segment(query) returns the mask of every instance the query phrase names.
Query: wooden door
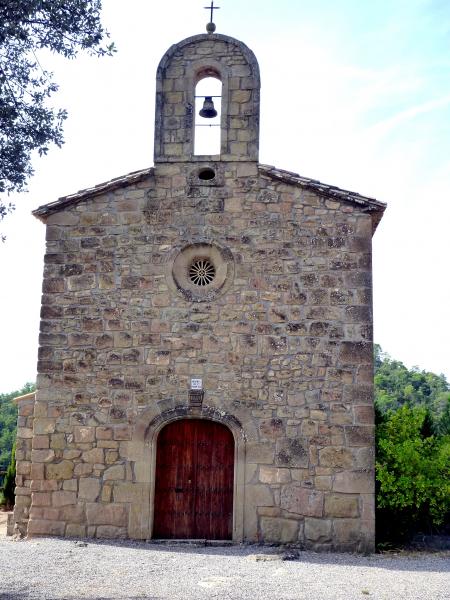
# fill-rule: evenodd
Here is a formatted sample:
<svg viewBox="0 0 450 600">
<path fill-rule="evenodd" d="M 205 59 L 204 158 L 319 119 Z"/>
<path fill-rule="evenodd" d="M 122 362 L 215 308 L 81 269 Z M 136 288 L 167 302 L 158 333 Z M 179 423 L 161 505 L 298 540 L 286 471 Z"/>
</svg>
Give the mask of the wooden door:
<svg viewBox="0 0 450 600">
<path fill-rule="evenodd" d="M 176 421 L 165 426 L 158 436 L 156 462 L 154 515 L 153 537 L 167 539 L 232 539 L 233 486 L 234 464 L 234 440 L 231 431 L 223 425 L 211 421 L 194 419 Z"/>
</svg>

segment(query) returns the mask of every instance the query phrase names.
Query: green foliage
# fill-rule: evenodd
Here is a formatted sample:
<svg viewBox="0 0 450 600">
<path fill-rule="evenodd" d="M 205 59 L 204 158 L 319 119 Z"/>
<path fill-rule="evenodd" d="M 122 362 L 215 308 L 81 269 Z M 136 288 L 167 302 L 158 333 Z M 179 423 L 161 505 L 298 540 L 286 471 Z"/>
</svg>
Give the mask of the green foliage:
<svg viewBox="0 0 450 600">
<path fill-rule="evenodd" d="M 383 351 L 379 345 L 375 345 L 374 365 L 375 369 L 374 381 L 375 385 L 375 404 L 383 415 L 390 410 L 396 410 L 403 406 L 423 406 L 429 410 L 430 425 L 433 431 L 440 434 L 450 433 L 450 386 L 444 375 L 437 375 L 431 372 L 421 371 L 416 367 L 409 369 L 401 362 L 392 359 Z"/>
<path fill-rule="evenodd" d="M 2 493 L 3 497 L 2 502 L 7 508 L 11 508 L 15 502 L 15 485 L 16 469 L 15 452 L 16 446 L 14 441 L 11 453 L 10 462 L 7 469 L 5 478 L 3 484 L 3 488 Z"/>
<path fill-rule="evenodd" d="M 377 541 L 399 541 L 419 531 L 433 531 L 448 525 L 450 516 L 450 395 L 449 386 L 444 376 L 414 369 L 408 370 L 401 362 L 393 360 L 382 352 L 379 346 L 375 348 L 375 405 L 377 429 L 376 434 L 377 455 L 376 466 L 377 494 Z"/>
<path fill-rule="evenodd" d="M 0 469 L 5 469 L 9 463 L 14 440 L 16 435 L 17 415 L 17 406 L 11 401 L 16 397 L 33 391 L 36 386 L 32 383 L 27 383 L 22 389 L 7 393 L 0 394 Z"/>
<path fill-rule="evenodd" d="M 46 49 L 68 58 L 75 58 L 81 50 L 97 56 L 108 55 L 115 51 L 113 44 L 102 47 L 102 41 L 109 35 L 102 27 L 100 20 L 101 2 L 97 0 L 11 0 L 0 3 L 0 193 L 24 190 L 28 179 L 32 174 L 31 154 L 34 149 L 41 155 L 47 153 L 50 143 L 59 146 L 63 143 L 62 126 L 67 115 L 64 110 L 51 108 L 45 104 L 59 86 L 52 80 L 52 73 L 42 69 L 37 57 L 39 50 Z M 0 221 L 12 207 L 5 203 L 0 203 Z"/>
</svg>

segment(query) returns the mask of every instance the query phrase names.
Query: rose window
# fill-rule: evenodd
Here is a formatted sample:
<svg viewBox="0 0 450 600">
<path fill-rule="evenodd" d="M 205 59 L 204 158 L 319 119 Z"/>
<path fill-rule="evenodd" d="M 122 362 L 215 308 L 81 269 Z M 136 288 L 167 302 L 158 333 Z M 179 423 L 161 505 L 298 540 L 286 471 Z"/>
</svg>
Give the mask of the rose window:
<svg viewBox="0 0 450 600">
<path fill-rule="evenodd" d="M 214 265 L 207 259 L 196 259 L 191 265 L 189 269 L 189 277 L 192 283 L 198 286 L 206 286 L 210 284 L 213 280 L 215 276 L 216 271 Z"/>
</svg>

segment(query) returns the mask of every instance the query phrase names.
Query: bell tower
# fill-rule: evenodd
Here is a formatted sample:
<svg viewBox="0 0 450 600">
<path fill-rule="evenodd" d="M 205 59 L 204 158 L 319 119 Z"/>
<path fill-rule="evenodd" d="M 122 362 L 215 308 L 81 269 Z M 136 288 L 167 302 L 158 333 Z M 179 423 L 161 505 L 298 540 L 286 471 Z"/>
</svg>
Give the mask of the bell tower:
<svg viewBox="0 0 450 600">
<path fill-rule="evenodd" d="M 245 44 L 231 37 L 214 33 L 214 23 L 208 23 L 207 33 L 190 37 L 174 45 L 165 53 L 157 69 L 154 159 L 155 164 L 167 162 L 258 161 L 259 135 L 259 99 L 260 83 L 259 68 L 255 55 Z M 212 145 L 198 143 L 201 137 L 214 137 L 217 142 Z M 213 83 L 212 92 L 203 88 L 203 83 Z M 208 153 L 203 153 L 206 146 Z"/>
</svg>

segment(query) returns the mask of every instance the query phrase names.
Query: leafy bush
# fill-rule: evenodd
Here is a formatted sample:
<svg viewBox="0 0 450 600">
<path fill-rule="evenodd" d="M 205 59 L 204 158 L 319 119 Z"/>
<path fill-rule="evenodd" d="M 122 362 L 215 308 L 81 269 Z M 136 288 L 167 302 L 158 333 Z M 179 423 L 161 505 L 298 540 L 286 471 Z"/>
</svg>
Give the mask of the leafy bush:
<svg viewBox="0 0 450 600">
<path fill-rule="evenodd" d="M 450 435 L 433 435 L 433 420 L 425 407 L 421 406 L 411 407 L 404 405 L 397 410 L 382 414 L 380 410 L 377 411 L 378 422 L 376 438 L 377 448 L 376 473 L 377 487 L 377 533 L 378 541 L 399 541 L 418 531 L 431 532 L 447 523 L 450 515 Z"/>
</svg>

